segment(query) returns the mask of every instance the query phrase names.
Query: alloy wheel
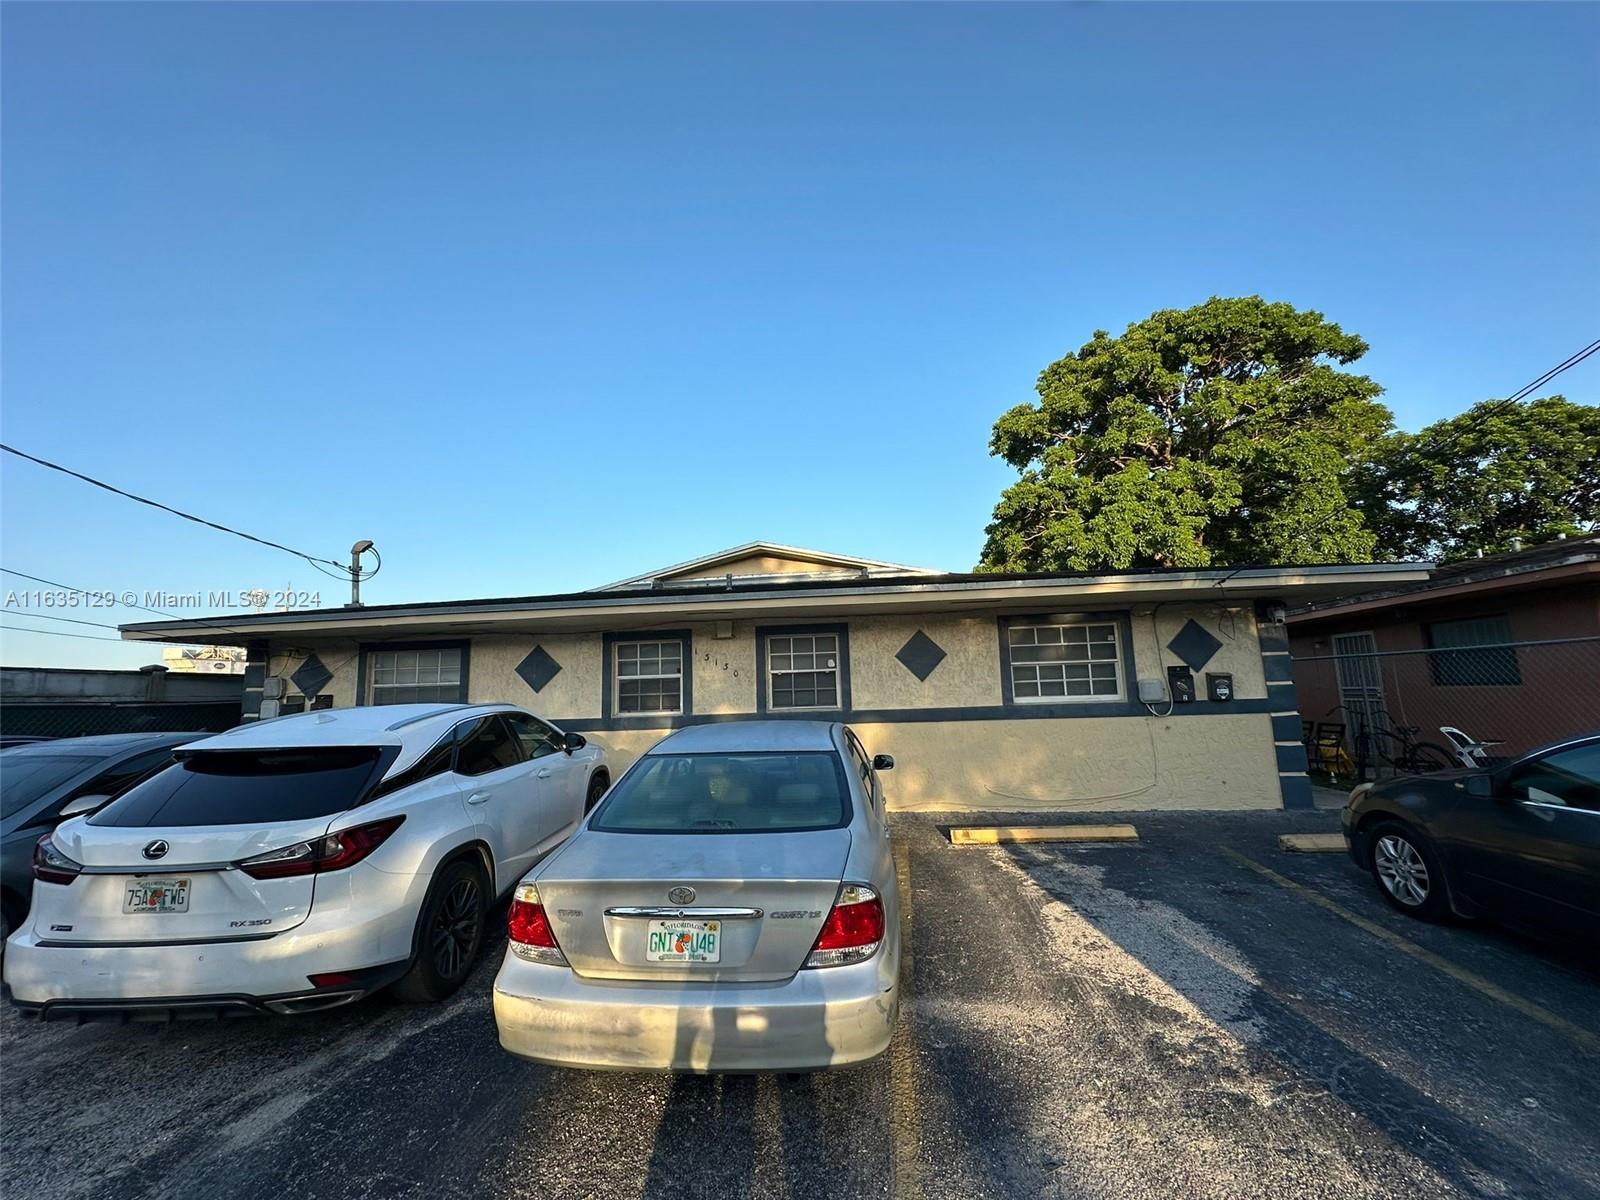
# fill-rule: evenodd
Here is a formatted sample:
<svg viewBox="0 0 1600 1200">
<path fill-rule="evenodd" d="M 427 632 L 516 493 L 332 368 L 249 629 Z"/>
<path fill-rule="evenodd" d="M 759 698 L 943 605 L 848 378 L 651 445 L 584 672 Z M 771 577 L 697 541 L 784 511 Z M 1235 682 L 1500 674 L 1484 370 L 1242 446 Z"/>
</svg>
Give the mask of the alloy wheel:
<svg viewBox="0 0 1600 1200">
<path fill-rule="evenodd" d="M 464 878 L 457 881 L 445 898 L 435 918 L 432 936 L 435 966 L 440 976 L 447 980 L 454 980 L 468 965 L 476 940 L 481 919 L 482 899 L 477 882 L 471 878 Z"/>
<path fill-rule="evenodd" d="M 1379 838 L 1374 849 L 1374 866 L 1380 881 L 1390 895 L 1401 903 L 1411 907 L 1419 906 L 1427 900 L 1430 892 L 1430 880 L 1427 868 L 1420 854 L 1415 847 L 1401 836 L 1388 834 Z"/>
</svg>

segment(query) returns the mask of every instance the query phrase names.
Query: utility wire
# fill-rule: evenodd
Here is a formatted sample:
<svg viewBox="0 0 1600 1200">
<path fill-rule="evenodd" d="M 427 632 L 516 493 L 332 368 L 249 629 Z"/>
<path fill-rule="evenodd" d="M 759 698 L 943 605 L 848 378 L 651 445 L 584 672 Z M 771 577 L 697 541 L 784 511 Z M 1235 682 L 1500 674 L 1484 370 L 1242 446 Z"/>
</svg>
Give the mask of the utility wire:
<svg viewBox="0 0 1600 1200">
<path fill-rule="evenodd" d="M 1560 374 L 1600 351 L 1599 338 L 1509 396 L 1486 405 L 1470 418 L 1467 424 L 1440 440 L 1428 443 L 1428 449 L 1435 452 L 1448 446 L 1493 416 L 1513 406 Z"/>
<path fill-rule="evenodd" d="M 84 640 L 97 640 L 122 643 L 123 639 L 97 635 L 79 634 L 63 631 L 40 629 L 33 629 L 25 627 L 0 625 L 0 632 L 26 633 L 50 636 L 58 636 L 76 638 Z"/>
<path fill-rule="evenodd" d="M 259 637 L 259 632 L 255 633 L 213 620 L 183 616 L 163 610 L 117 600 L 119 605 L 169 619 L 212 628 L 224 633 L 244 637 Z M 88 596 L 102 596 L 104 592 L 94 592 L 1 566 L 1 572 L 68 592 Z M 29 613 L 17 613 L 24 616 L 37 615 Z"/>
<path fill-rule="evenodd" d="M 44 619 L 116 630 L 120 627 L 113 623 L 95 622 L 50 614 L 19 610 L 7 607 L 0 610 L 5 615 L 21 616 L 30 619 Z"/>
<path fill-rule="evenodd" d="M 321 570 L 320 564 L 331 566 L 341 572 L 340 578 L 350 578 L 350 568 L 334 560 L 323 558 L 208 520 L 125 490 L 77 471 L 0 443 L 1 450 L 134 501 L 163 511 L 198 524 L 291 554 L 304 560 Z"/>
</svg>

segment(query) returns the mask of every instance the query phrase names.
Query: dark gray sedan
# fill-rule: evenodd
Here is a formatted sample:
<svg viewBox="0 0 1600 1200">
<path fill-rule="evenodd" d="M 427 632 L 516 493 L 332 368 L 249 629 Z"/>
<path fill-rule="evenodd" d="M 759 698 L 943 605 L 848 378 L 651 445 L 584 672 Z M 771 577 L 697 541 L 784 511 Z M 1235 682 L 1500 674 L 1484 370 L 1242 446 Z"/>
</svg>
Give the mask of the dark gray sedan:
<svg viewBox="0 0 1600 1200">
<path fill-rule="evenodd" d="M 1381 894 L 1398 910 L 1423 919 L 1436 920 L 1452 912 L 1462 916 L 1486 915 L 1593 937 L 1600 933 L 1600 733 L 1557 742 L 1499 767 L 1399 777 L 1355 788 L 1343 812 L 1343 828 L 1353 859 L 1371 872 Z"/>
<path fill-rule="evenodd" d="M 43 741 L 0 749 L 0 916 L 4 925 L 0 941 L 21 923 L 28 910 L 32 893 L 31 862 L 35 843 L 65 818 L 98 809 L 110 796 L 172 761 L 172 749 L 210 734 L 165 732 L 115 734 Z"/>
</svg>

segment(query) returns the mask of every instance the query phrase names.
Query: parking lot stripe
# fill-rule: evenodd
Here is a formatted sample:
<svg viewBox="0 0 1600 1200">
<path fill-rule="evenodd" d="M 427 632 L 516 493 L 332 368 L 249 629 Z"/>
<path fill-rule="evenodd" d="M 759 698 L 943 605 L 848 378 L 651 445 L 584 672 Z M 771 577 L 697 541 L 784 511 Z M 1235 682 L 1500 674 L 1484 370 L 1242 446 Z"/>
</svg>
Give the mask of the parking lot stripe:
<svg viewBox="0 0 1600 1200">
<path fill-rule="evenodd" d="M 910 992 L 913 979 L 912 888 L 909 846 L 904 839 L 896 838 L 894 856 L 901 907 L 901 952 L 899 1017 L 890 1052 L 890 1085 L 891 1197 L 895 1200 L 922 1200 L 921 1169 L 920 1104 L 917 1096 Z"/>
<path fill-rule="evenodd" d="M 1600 1054 L 1600 1037 L 1531 1001 L 1515 994 L 1367 918 L 1346 908 L 1319 892 L 1294 881 L 1226 846 L 1218 846 L 1223 854 L 1267 879 L 1363 930 L 1395 949 L 1425 963 L 1462 984 L 1568 1037 L 1591 1053 Z"/>
<path fill-rule="evenodd" d="M 1131 824 L 1110 825 L 1031 826 L 993 826 L 955 827 L 950 830 L 950 838 L 953 845 L 987 845 L 1059 841 L 1064 842 L 1101 842 L 1138 841 L 1137 829 Z"/>
</svg>

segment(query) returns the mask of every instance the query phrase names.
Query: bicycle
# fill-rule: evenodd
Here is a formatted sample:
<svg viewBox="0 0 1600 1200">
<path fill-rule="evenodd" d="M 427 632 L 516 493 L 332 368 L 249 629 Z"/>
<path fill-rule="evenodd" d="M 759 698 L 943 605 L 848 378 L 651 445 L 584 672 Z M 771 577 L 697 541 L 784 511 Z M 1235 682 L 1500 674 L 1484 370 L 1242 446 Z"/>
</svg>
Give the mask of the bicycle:
<svg viewBox="0 0 1600 1200">
<path fill-rule="evenodd" d="M 1421 726 L 1395 724 L 1384 709 L 1377 710 L 1370 721 L 1363 714 L 1351 712 L 1345 705 L 1339 705 L 1328 711 L 1328 717 L 1340 712 L 1344 714 L 1355 750 L 1358 766 L 1372 760 L 1388 764 L 1391 769 L 1403 774 L 1425 774 L 1452 769 L 1458 765 L 1455 755 L 1436 743 L 1417 739 Z"/>
</svg>

